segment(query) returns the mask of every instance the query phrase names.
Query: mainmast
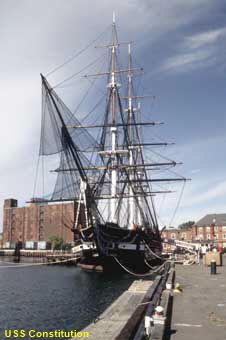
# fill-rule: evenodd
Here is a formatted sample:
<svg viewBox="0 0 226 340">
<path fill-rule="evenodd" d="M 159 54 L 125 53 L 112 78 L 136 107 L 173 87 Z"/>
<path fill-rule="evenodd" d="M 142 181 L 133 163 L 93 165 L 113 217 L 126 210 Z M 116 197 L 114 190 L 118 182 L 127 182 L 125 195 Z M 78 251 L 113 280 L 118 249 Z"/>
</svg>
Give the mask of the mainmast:
<svg viewBox="0 0 226 340">
<path fill-rule="evenodd" d="M 108 86 L 110 87 L 111 99 L 112 126 L 111 129 L 111 186 L 111 197 L 112 197 L 110 205 L 110 221 L 116 223 L 117 223 L 117 218 L 116 214 L 117 206 L 117 198 L 116 200 L 117 191 L 116 187 L 117 183 L 117 163 L 116 150 L 117 134 L 116 119 L 117 121 L 116 110 L 116 92 L 118 84 L 117 84 L 115 75 L 116 63 L 116 47 L 117 41 L 116 34 L 115 13 L 113 13 L 112 34 L 111 58 L 111 81 Z"/>
</svg>

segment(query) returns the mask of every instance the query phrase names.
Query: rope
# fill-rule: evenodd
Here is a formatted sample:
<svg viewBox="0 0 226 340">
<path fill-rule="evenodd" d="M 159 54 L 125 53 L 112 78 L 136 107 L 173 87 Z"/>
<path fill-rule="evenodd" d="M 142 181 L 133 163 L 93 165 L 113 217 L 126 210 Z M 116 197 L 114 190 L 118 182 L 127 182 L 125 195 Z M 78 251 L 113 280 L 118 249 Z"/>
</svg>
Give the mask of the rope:
<svg viewBox="0 0 226 340">
<path fill-rule="evenodd" d="M 177 204 L 174 212 L 170 221 L 169 226 L 173 224 L 172 223 L 179 208 L 179 206 L 181 202 L 182 197 L 185 187 L 186 181 L 184 181 L 182 188 Z"/>
<path fill-rule="evenodd" d="M 40 155 L 38 155 L 37 163 L 35 173 L 35 178 L 33 190 L 33 194 L 32 197 L 35 197 L 35 194 L 37 185 L 38 177 L 39 163 L 40 159 Z"/>
<path fill-rule="evenodd" d="M 109 27 L 108 27 L 99 35 L 98 36 L 98 37 L 89 43 L 82 49 L 74 55 L 68 59 L 63 63 L 58 66 L 54 69 L 46 74 L 46 78 L 47 77 L 61 68 L 70 62 L 81 54 L 87 49 L 94 43 L 104 34 L 109 30 Z"/>
<path fill-rule="evenodd" d="M 63 263 L 71 261 L 76 260 L 79 258 L 77 257 L 74 258 L 63 260 L 58 261 L 54 262 L 39 263 L 27 264 L 20 264 L 8 266 L 0 266 L 0 269 L 7 268 L 15 268 L 28 267 L 44 265 L 50 265 L 54 264 Z M 8 262 L 0 261 L 0 263 L 7 263 L 7 264 L 11 262 Z"/>
<path fill-rule="evenodd" d="M 67 81 L 82 73 L 84 70 L 93 65 L 98 61 L 104 56 L 106 55 L 106 52 L 104 53 L 100 56 L 98 57 L 93 61 L 87 65 L 77 72 L 70 76 L 66 78 L 52 87 L 54 90 L 57 86 L 58 87 Z"/>
<path fill-rule="evenodd" d="M 131 270 L 126 267 L 121 263 L 120 262 L 117 258 L 113 256 L 113 257 L 118 264 L 128 273 L 135 276 L 140 277 L 148 276 L 152 275 L 152 274 L 160 271 L 164 266 L 167 262 L 171 262 L 170 261 L 166 261 L 160 266 L 155 270 L 152 271 L 147 273 L 140 274 L 132 272 Z"/>
<path fill-rule="evenodd" d="M 152 255 L 157 258 L 161 260 L 165 260 L 163 258 L 154 253 L 145 241 L 144 241 L 147 248 Z"/>
<path fill-rule="evenodd" d="M 145 264 L 151 269 L 153 269 L 155 268 L 151 266 L 145 258 L 144 260 Z"/>
</svg>

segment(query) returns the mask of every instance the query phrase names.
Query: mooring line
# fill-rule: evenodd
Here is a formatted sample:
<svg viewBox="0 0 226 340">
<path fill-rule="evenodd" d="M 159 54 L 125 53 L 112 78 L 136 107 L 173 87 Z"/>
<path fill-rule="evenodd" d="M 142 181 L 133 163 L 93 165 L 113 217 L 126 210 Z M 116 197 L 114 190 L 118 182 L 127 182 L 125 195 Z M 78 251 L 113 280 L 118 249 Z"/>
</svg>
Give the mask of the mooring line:
<svg viewBox="0 0 226 340">
<path fill-rule="evenodd" d="M 122 264 L 114 255 L 113 257 L 118 264 L 127 272 L 132 275 L 139 277 L 149 276 L 153 274 L 154 273 L 158 272 L 164 267 L 167 262 L 169 262 L 168 260 L 166 261 L 156 269 L 142 274 L 135 273 L 133 272 Z"/>
<path fill-rule="evenodd" d="M 1 265 L 0 268 L 0 269 L 7 268 L 20 268 L 36 266 L 47 265 L 49 265 L 63 263 L 79 259 L 77 258 L 78 257 L 64 260 L 57 261 L 55 262 L 37 263 L 27 264 L 29 263 L 23 264 L 19 264 L 15 265 L 12 263 L 12 265 L 8 266 Z M 6 263 L 8 264 L 12 262 L 9 262 L 8 262 L 0 261 L 0 263 Z"/>
</svg>

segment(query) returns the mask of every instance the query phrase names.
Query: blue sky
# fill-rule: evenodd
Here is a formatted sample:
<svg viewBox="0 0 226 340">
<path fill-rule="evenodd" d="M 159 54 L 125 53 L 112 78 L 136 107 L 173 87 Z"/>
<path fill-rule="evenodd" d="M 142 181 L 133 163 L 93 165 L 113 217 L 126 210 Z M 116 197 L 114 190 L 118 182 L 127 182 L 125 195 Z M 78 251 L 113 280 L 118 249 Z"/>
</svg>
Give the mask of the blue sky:
<svg viewBox="0 0 226 340">
<path fill-rule="evenodd" d="M 157 129 L 157 133 L 165 139 L 177 144 L 163 150 L 164 155 L 184 163 L 176 170 L 184 176 L 193 179 L 186 186 L 180 207 L 172 224 L 177 225 L 187 220 L 197 220 L 207 213 L 225 213 L 226 203 L 226 163 L 224 158 L 226 141 L 226 98 L 225 94 L 226 84 L 226 60 L 225 56 L 226 36 L 225 16 L 226 12 L 226 1 L 218 2 L 211 0 L 151 0 L 147 1 L 133 0 L 122 1 L 86 0 L 41 0 L 37 1 L 21 0 L 2 0 L 0 4 L 0 35 L 1 41 L 0 72 L 1 123 L 0 128 L 0 172 L 1 186 L 0 195 L 1 211 L 3 199 L 10 197 L 18 198 L 20 206 L 32 196 L 39 144 L 41 101 L 40 72 L 46 73 L 72 55 L 94 39 L 110 25 L 113 10 L 116 11 L 119 38 L 123 41 L 132 39 L 134 43 L 134 59 L 137 65 L 143 66 L 146 72 L 143 85 L 148 92 L 156 96 L 153 112 L 153 119 L 164 121 L 165 125 Z M 169 223 L 176 204 L 173 197 L 160 212 L 163 225 Z M 80 91 L 78 87 L 73 98 L 74 103 L 79 100 Z M 70 90 L 64 97 L 72 102 Z M 81 59 L 77 60 L 76 71 L 82 64 Z M 91 57 L 95 58 L 95 51 L 90 51 Z"/>
</svg>

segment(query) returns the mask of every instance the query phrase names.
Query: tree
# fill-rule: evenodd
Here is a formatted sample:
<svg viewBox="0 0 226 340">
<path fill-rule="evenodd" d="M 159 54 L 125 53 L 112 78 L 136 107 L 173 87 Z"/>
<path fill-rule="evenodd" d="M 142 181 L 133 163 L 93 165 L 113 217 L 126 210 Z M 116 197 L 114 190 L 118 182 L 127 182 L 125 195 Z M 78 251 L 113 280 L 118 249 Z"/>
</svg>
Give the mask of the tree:
<svg viewBox="0 0 226 340">
<path fill-rule="evenodd" d="M 179 225 L 178 228 L 181 229 L 190 229 L 193 227 L 191 226 L 195 224 L 195 221 L 187 221 L 189 222 L 185 222 Z"/>
<path fill-rule="evenodd" d="M 63 238 L 57 235 L 52 235 L 54 236 L 50 236 L 49 239 L 51 241 L 52 245 L 52 249 L 55 250 L 61 250 L 63 245 Z"/>
<path fill-rule="evenodd" d="M 63 243 L 62 248 L 62 250 L 70 252 L 72 248 L 72 244 L 70 243 Z"/>
</svg>

